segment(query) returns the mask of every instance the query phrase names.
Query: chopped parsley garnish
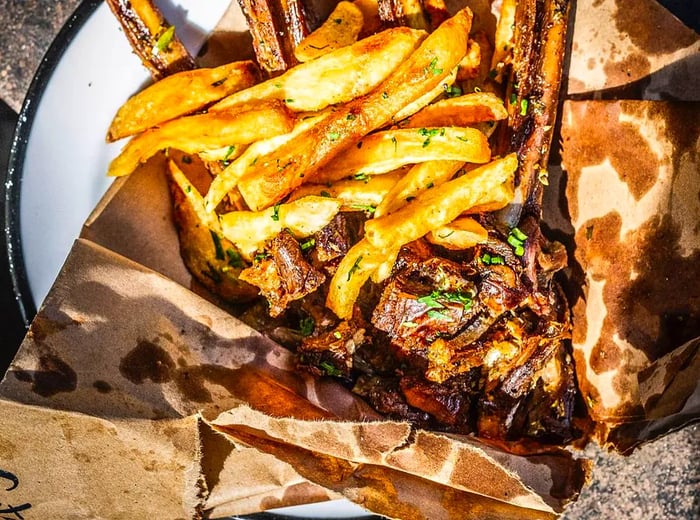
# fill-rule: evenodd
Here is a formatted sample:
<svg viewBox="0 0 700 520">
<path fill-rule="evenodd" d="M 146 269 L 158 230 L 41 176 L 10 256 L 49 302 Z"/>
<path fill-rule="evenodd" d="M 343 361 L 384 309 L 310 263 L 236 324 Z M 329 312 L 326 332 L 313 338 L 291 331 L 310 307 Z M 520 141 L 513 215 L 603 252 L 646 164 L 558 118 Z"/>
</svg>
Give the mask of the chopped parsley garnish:
<svg viewBox="0 0 700 520">
<path fill-rule="evenodd" d="M 337 339 L 342 339 L 342 334 L 338 331 L 334 331 L 333 334 L 333 336 Z"/>
<path fill-rule="evenodd" d="M 447 97 L 451 97 L 449 98 L 456 97 L 462 95 L 462 90 L 459 86 L 455 85 L 448 85 L 447 83 L 443 84 L 443 88 Z"/>
<path fill-rule="evenodd" d="M 396 154 L 397 150 L 397 140 L 395 136 L 392 136 L 391 139 L 394 145 L 394 151 Z"/>
<path fill-rule="evenodd" d="M 310 336 L 313 332 L 315 328 L 315 320 L 311 317 L 307 317 L 300 320 L 299 325 L 300 334 L 304 337 Z"/>
<path fill-rule="evenodd" d="M 366 181 L 370 178 L 369 177 L 366 173 L 362 172 L 358 172 L 353 175 L 353 179 L 355 180 L 362 181 Z"/>
<path fill-rule="evenodd" d="M 214 244 L 215 250 L 215 256 L 217 260 L 225 260 L 225 256 L 223 248 L 218 234 L 211 230 L 210 229 L 210 233 Z"/>
<path fill-rule="evenodd" d="M 330 363 L 324 361 L 319 364 L 319 367 L 323 369 L 325 371 L 326 375 L 338 377 L 342 376 L 342 372 Z"/>
<path fill-rule="evenodd" d="M 287 98 L 283 100 L 284 102 L 290 104 L 288 103 L 293 103 L 294 101 L 295 100 L 291 98 Z"/>
<path fill-rule="evenodd" d="M 505 263 L 504 258 L 498 255 L 492 255 L 488 253 L 484 253 L 480 258 L 480 261 L 485 265 L 504 265 Z"/>
<path fill-rule="evenodd" d="M 353 114 L 348 114 L 346 117 L 347 120 L 351 121 L 356 119 L 356 116 Z"/>
<path fill-rule="evenodd" d="M 431 310 L 438 309 L 444 309 L 445 305 L 441 302 L 447 302 L 460 304 L 465 311 L 472 307 L 472 301 L 473 297 L 471 293 L 459 291 L 442 291 L 436 290 L 428 294 L 417 299 L 417 301 L 425 305 Z M 430 310 L 428 313 L 430 317 Z"/>
<path fill-rule="evenodd" d="M 435 319 L 447 320 L 451 320 L 450 316 L 445 314 L 444 312 L 437 310 L 432 309 L 427 312 L 428 317 Z"/>
<path fill-rule="evenodd" d="M 363 257 L 361 254 L 355 261 L 348 273 L 347 280 L 349 282 L 352 276 L 356 271 L 360 269 L 360 264 Z"/>
<path fill-rule="evenodd" d="M 280 204 L 275 204 L 273 208 L 273 212 L 271 216 L 272 220 L 275 221 L 279 221 L 279 210 Z"/>
<path fill-rule="evenodd" d="M 328 47 L 328 45 L 320 46 L 309 45 L 310 48 L 317 50 L 322 50 Z"/>
<path fill-rule="evenodd" d="M 438 128 L 429 129 L 421 128 L 417 131 L 420 135 L 426 137 L 421 147 L 427 147 L 430 143 L 432 138 L 438 135 L 445 135 L 445 128 L 438 129 Z"/>
<path fill-rule="evenodd" d="M 232 145 L 228 147 L 226 152 L 222 161 L 222 165 L 225 167 L 229 165 L 231 161 L 230 162 L 229 158 L 235 150 L 235 145 Z"/>
<path fill-rule="evenodd" d="M 430 62 L 427 68 L 423 69 L 426 74 L 429 73 L 433 75 L 437 75 L 442 74 L 443 70 L 443 69 L 438 67 L 438 58 L 434 57 Z"/>
<path fill-rule="evenodd" d="M 229 247 L 226 251 L 226 255 L 228 258 L 228 265 L 237 268 L 241 268 L 245 266 L 245 265 L 239 252 Z"/>
<path fill-rule="evenodd" d="M 337 132 L 330 132 L 328 135 L 329 139 L 332 141 L 333 141 L 337 140 L 340 136 L 341 135 Z"/>
<path fill-rule="evenodd" d="M 331 196 L 331 195 L 327 190 L 326 192 L 325 190 L 320 192 L 320 196 L 330 198 Z"/>
<path fill-rule="evenodd" d="M 175 32 L 175 26 L 170 26 L 160 35 L 156 43 L 156 49 L 161 52 L 166 51 L 172 42 Z"/>
<path fill-rule="evenodd" d="M 444 239 L 449 237 L 450 236 L 456 232 L 453 230 L 443 235 L 438 235 L 440 239 L 441 238 Z"/>
<path fill-rule="evenodd" d="M 520 230 L 515 226 L 510 232 L 507 238 L 507 242 L 514 248 L 514 253 L 518 256 L 523 256 L 524 252 L 524 241 L 528 238 L 527 235 Z"/>
<path fill-rule="evenodd" d="M 260 262 L 263 260 L 267 259 L 269 255 L 268 254 L 263 252 L 264 253 L 259 253 L 254 256 L 254 261 L 256 262 Z"/>
<path fill-rule="evenodd" d="M 384 99 L 388 99 L 388 97 L 389 97 L 387 92 L 383 92 L 382 94 L 382 98 Z"/>
<path fill-rule="evenodd" d="M 520 103 L 520 114 L 521 116 L 525 116 L 527 114 L 528 106 L 528 101 L 527 99 L 523 99 Z"/>
<path fill-rule="evenodd" d="M 312 237 L 305 241 L 300 244 L 301 250 L 304 251 L 310 249 L 315 246 L 315 239 Z"/>
<path fill-rule="evenodd" d="M 358 204 L 351 204 L 350 206 L 351 208 L 372 213 L 374 213 L 376 209 L 375 206 Z"/>
<path fill-rule="evenodd" d="M 510 103 L 511 105 L 515 105 L 517 101 L 517 96 L 515 92 L 512 92 L 510 96 Z"/>
<path fill-rule="evenodd" d="M 415 328 L 419 326 L 414 322 L 410 321 L 405 321 L 400 324 L 403 327 L 411 328 Z"/>
</svg>

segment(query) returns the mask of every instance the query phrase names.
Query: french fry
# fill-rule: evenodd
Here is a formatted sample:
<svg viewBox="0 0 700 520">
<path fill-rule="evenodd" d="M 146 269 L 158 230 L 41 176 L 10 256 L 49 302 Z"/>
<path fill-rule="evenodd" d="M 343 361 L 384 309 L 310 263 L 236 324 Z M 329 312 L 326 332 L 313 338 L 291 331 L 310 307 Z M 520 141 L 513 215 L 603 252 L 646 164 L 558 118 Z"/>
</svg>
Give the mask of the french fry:
<svg viewBox="0 0 700 520">
<path fill-rule="evenodd" d="M 363 285 L 387 258 L 388 253 L 376 248 L 364 238 L 352 247 L 342 259 L 329 285 L 329 290 L 326 300 L 326 306 L 334 312 L 340 319 L 347 319 L 352 316 L 354 304 Z"/>
<path fill-rule="evenodd" d="M 519 163 L 515 153 L 470 171 L 462 176 L 447 182 L 433 189 L 422 192 L 412 202 L 391 214 L 368 221 L 365 225 L 365 238 L 378 250 L 392 250 L 412 241 L 422 237 L 432 230 L 448 224 L 469 208 L 482 203 L 500 203 L 502 208 L 512 200 L 514 174 Z M 504 184 L 510 196 L 498 201 L 494 200 L 492 192 Z"/>
<path fill-rule="evenodd" d="M 377 268 L 377 269 L 373 271 L 370 277 L 373 282 L 378 284 L 381 283 L 391 276 L 392 272 L 398 256 L 400 249 L 396 249 L 389 252 L 386 257 Z"/>
<path fill-rule="evenodd" d="M 243 177 L 238 186 L 249 207 L 256 210 L 266 207 L 282 199 L 297 187 L 313 178 L 314 174 L 337 155 L 357 143 L 361 137 L 387 123 L 404 106 L 412 102 L 442 83 L 466 52 L 467 39 L 472 17 L 471 11 L 465 8 L 445 22 L 422 42 L 416 51 L 373 91 L 340 107 L 327 118 L 293 142 L 286 143 L 265 160 L 266 165 Z M 278 163 L 291 165 L 281 172 L 274 166 Z"/>
<path fill-rule="evenodd" d="M 247 149 L 247 145 L 231 145 L 211 150 L 205 150 L 197 153 L 202 160 L 210 162 L 225 162 L 230 163 L 242 154 Z M 217 173 L 216 171 L 211 173 Z"/>
<path fill-rule="evenodd" d="M 467 49 L 467 53 L 458 66 L 457 77 L 456 79 L 461 82 L 478 77 L 482 60 L 481 47 L 478 41 L 470 38 Z"/>
<path fill-rule="evenodd" d="M 167 121 L 192 113 L 226 96 L 254 85 L 259 81 L 259 71 L 253 61 L 239 61 L 213 68 L 203 68 L 178 72 L 152 84 L 132 97 L 120 107 L 112 122 L 107 134 L 107 141 L 112 142 L 122 138 L 136 134 Z"/>
<path fill-rule="evenodd" d="M 331 197 L 343 201 L 344 209 L 367 209 L 372 212 L 382 201 L 386 195 L 405 173 L 402 169 L 388 174 L 369 177 L 363 176 L 357 179 L 344 180 L 328 184 L 304 184 L 290 194 L 288 201 L 292 201 L 310 195 Z"/>
<path fill-rule="evenodd" d="M 280 102 L 265 102 L 252 107 L 241 107 L 223 112 L 201 114 L 181 118 L 165 123 L 160 127 L 148 130 L 131 139 L 111 163 L 108 170 L 109 176 L 122 176 L 130 174 L 138 165 L 145 162 L 159 151 L 172 147 L 187 153 L 197 153 L 202 151 L 218 149 L 229 145 L 246 144 L 280 134 L 288 133 L 293 127 L 294 119 Z"/>
<path fill-rule="evenodd" d="M 294 55 L 300 63 L 312 60 L 335 50 L 351 45 L 356 42 L 364 23 L 363 13 L 358 7 L 349 1 L 344 0 L 338 3 L 327 19 L 320 27 L 304 38 L 294 50 Z"/>
<path fill-rule="evenodd" d="M 426 235 L 426 239 L 432 243 L 453 250 L 462 250 L 470 248 L 480 243 L 485 243 L 488 238 L 488 231 L 475 220 L 469 217 L 460 217 L 448 224 L 439 227 L 431 231 Z"/>
<path fill-rule="evenodd" d="M 471 128 L 443 127 L 438 128 L 402 129 L 384 131 L 368 135 L 354 147 L 340 155 L 319 171 L 315 178 L 315 182 L 332 182 L 353 175 L 376 175 L 395 170 L 405 165 L 429 161 L 444 160 L 477 163 L 486 163 L 490 158 L 490 149 L 486 136 L 478 130 Z"/>
<path fill-rule="evenodd" d="M 175 27 L 169 24 L 152 0 L 108 0 L 106 2 L 120 24 L 132 47 L 144 66 L 148 69 L 154 79 L 158 80 L 179 71 L 193 69 L 196 63 L 175 32 Z"/>
<path fill-rule="evenodd" d="M 241 178 L 254 167 L 259 159 L 272 152 L 282 145 L 294 139 L 326 117 L 329 113 L 323 113 L 303 120 L 297 124 L 291 132 L 255 142 L 250 146 L 237 158 L 230 163 L 213 181 L 205 198 L 205 206 L 207 211 L 212 212 L 221 201 L 238 183 Z M 279 165 L 282 169 L 285 165 Z"/>
<path fill-rule="evenodd" d="M 285 102 L 290 109 L 299 112 L 311 112 L 321 110 L 328 106 L 345 102 L 368 93 L 378 85 L 410 55 L 425 37 L 425 32 L 400 27 L 385 31 L 362 40 L 350 46 L 341 48 L 311 61 L 300 64 L 281 75 L 227 97 L 211 107 L 211 111 L 223 110 L 233 106 L 268 99 L 277 99 Z"/>
<path fill-rule="evenodd" d="M 408 104 L 393 116 L 392 121 L 400 121 L 414 114 L 442 95 L 452 87 L 456 79 L 457 71 L 455 67 L 444 81 L 427 93 L 414 101 Z"/>
<path fill-rule="evenodd" d="M 510 61 L 512 56 L 514 36 L 516 5 L 516 0 L 503 0 L 497 25 L 495 36 L 494 50 L 491 60 L 491 70 L 494 71 L 494 79 L 500 83 L 503 79 L 503 74 L 505 67 Z"/>
<path fill-rule="evenodd" d="M 305 237 L 318 231 L 327 225 L 338 212 L 343 204 L 340 200 L 324 197 L 309 196 L 286 204 L 281 204 L 259 212 L 249 211 L 236 211 L 227 213 L 220 216 L 221 227 L 223 236 L 235 244 L 245 259 L 251 262 L 256 252 L 264 248 L 265 242 L 273 238 L 283 230 L 287 229 L 298 238 Z"/>
<path fill-rule="evenodd" d="M 218 218 L 213 214 L 206 212 L 204 206 L 204 201 L 202 196 L 196 188 L 188 179 L 174 161 L 170 160 L 168 166 L 171 177 L 180 189 L 193 211 L 199 221 L 215 233 L 221 234 L 221 227 Z"/>
<path fill-rule="evenodd" d="M 441 161 L 430 161 L 414 165 L 393 187 L 386 195 L 382 201 L 376 208 L 374 214 L 375 218 L 388 214 L 404 206 L 420 192 L 440 185 L 452 178 L 464 163 L 460 161 Z"/>
<path fill-rule="evenodd" d="M 506 118 L 508 114 L 503 102 L 499 97 L 492 93 L 484 92 L 476 92 L 441 100 L 427 106 L 401 124 L 401 128 L 416 128 L 434 126 L 468 126 L 484 122 L 501 120 Z"/>
</svg>

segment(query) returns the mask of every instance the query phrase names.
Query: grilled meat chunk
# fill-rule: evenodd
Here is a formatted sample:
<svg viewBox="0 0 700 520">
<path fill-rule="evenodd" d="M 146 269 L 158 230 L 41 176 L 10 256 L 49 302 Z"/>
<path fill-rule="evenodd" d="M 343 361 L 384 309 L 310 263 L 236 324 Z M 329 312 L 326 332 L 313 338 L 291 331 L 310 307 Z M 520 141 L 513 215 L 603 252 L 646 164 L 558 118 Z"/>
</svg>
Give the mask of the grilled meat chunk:
<svg viewBox="0 0 700 520">
<path fill-rule="evenodd" d="M 357 347 L 365 341 L 365 330 L 351 325 L 344 321 L 333 329 L 316 336 L 304 338 L 301 345 L 297 350 L 299 362 L 299 366 L 318 375 L 330 375 L 350 379 L 353 366 L 353 357 Z"/>
<path fill-rule="evenodd" d="M 326 227 L 314 234 L 314 242 L 315 246 L 311 253 L 311 258 L 315 266 L 324 268 L 332 277 L 337 267 L 337 263 L 362 236 L 363 224 L 365 218 L 363 212 L 339 212 Z"/>
<path fill-rule="evenodd" d="M 284 230 L 270 242 L 270 257 L 262 259 L 240 273 L 240 279 L 259 288 L 263 296 L 268 300 L 270 307 L 270 315 L 275 318 L 284 312 L 291 301 L 298 300 L 318 289 L 325 280 L 325 275 L 312 266 L 303 256 L 300 245 L 292 235 Z"/>
</svg>

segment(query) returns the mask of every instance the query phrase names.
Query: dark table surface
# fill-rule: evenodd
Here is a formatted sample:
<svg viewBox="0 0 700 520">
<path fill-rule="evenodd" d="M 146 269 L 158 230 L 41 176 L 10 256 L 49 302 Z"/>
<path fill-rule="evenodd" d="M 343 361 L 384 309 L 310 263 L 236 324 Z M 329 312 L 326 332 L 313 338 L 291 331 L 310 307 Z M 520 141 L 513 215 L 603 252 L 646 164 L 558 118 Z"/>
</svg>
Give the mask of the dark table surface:
<svg viewBox="0 0 700 520">
<path fill-rule="evenodd" d="M 595 460 L 593 482 L 583 492 L 579 500 L 568 509 L 563 517 L 571 520 L 614 519 L 700 519 L 700 425 L 696 424 L 678 432 L 672 433 L 645 446 L 626 458 L 604 453 L 595 447 L 589 447 L 586 454 Z M 0 174 L 4 175 L 7 158 L 7 145 L 10 141 L 16 117 L 35 71 L 53 38 L 80 2 L 76 0 L 0 0 L 0 124 Z M 4 372 L 25 331 L 10 286 L 6 257 L 3 250 L 0 259 L 0 375 Z M 700 30 L 699 2 L 692 0 L 664 0 L 665 5 L 697 30 Z"/>
</svg>

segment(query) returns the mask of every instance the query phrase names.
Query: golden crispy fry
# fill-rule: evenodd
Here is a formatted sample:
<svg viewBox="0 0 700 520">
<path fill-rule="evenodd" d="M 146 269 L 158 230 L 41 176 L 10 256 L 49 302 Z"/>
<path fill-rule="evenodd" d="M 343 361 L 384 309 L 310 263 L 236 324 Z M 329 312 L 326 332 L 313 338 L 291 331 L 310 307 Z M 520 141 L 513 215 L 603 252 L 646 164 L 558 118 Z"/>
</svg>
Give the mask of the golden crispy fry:
<svg viewBox="0 0 700 520">
<path fill-rule="evenodd" d="M 497 121 L 507 118 L 507 111 L 502 100 L 493 93 L 481 92 L 476 92 L 460 96 L 444 99 L 429 105 L 401 124 L 401 128 L 416 128 L 432 126 L 468 126 L 487 121 Z"/>
<path fill-rule="evenodd" d="M 134 51 L 139 57 L 142 63 L 149 71 L 154 79 L 158 80 L 179 71 L 195 68 L 195 63 L 175 32 L 175 27 L 169 24 L 152 0 L 107 0 L 107 4 L 120 24 Z"/>
<path fill-rule="evenodd" d="M 385 259 L 377 268 L 371 275 L 371 280 L 375 283 L 380 283 L 387 279 L 391 275 L 399 253 L 400 249 L 395 249 L 388 253 Z"/>
<path fill-rule="evenodd" d="M 354 303 L 357 298 L 362 287 L 372 274 L 380 265 L 386 261 L 388 254 L 376 248 L 364 238 L 352 247 L 342 259 L 330 283 L 329 290 L 326 301 L 326 306 L 334 312 L 339 318 L 347 319 L 352 316 Z"/>
<path fill-rule="evenodd" d="M 197 153 L 202 151 L 218 149 L 229 145 L 246 144 L 273 136 L 289 132 L 293 126 L 294 119 L 282 104 L 275 102 L 266 102 L 253 107 L 240 107 L 227 111 L 190 116 L 170 121 L 157 128 L 148 130 L 130 140 L 115 159 L 111 163 L 108 170 L 109 176 L 121 176 L 130 174 L 138 165 L 146 161 L 161 149 L 174 148 L 189 153 Z"/>
<path fill-rule="evenodd" d="M 362 139 L 360 147 L 356 146 L 348 150 L 319 171 L 315 178 L 317 182 L 332 182 L 353 175 L 376 175 L 395 170 L 405 165 L 429 161 L 444 160 L 477 163 L 484 163 L 490 160 L 490 151 L 488 141 L 484 134 L 474 128 L 443 127 L 437 128 L 403 129 L 385 131 L 371 134 Z"/>
<path fill-rule="evenodd" d="M 500 82 L 503 80 L 503 74 L 505 66 L 511 61 L 513 48 L 515 22 L 516 0 L 503 0 L 497 25 L 495 39 L 494 50 L 491 61 L 491 69 L 496 80 Z"/>
<path fill-rule="evenodd" d="M 386 195 L 405 173 L 402 169 L 388 174 L 369 177 L 362 176 L 357 179 L 344 180 L 328 184 L 304 184 L 291 193 L 288 200 L 292 201 L 310 195 L 331 197 L 343 201 L 344 209 L 352 209 L 373 211 L 376 206 L 380 204 Z"/>
<path fill-rule="evenodd" d="M 112 122 L 107 135 L 107 141 L 111 142 L 138 133 L 167 121 L 192 113 L 226 96 L 256 84 L 259 80 L 259 72 L 256 65 L 251 61 L 240 61 L 208 69 L 204 68 L 184 71 L 173 74 L 151 85 L 129 99 L 118 111 Z"/>
<path fill-rule="evenodd" d="M 294 49 L 294 55 L 300 63 L 312 60 L 335 50 L 351 45 L 356 42 L 364 23 L 363 13 L 357 6 L 350 2 L 344 0 L 339 2 L 326 21 L 317 29 L 301 41 L 299 45 Z"/>
<path fill-rule="evenodd" d="M 287 229 L 298 238 L 304 237 L 314 233 L 325 227 L 338 212 L 342 206 L 342 202 L 336 199 L 321 197 L 308 196 L 301 199 L 285 204 L 278 205 L 259 212 L 249 211 L 236 211 L 223 214 L 220 218 L 223 236 L 235 244 L 245 259 L 251 262 L 256 252 L 264 248 L 265 242 L 273 238 L 283 230 Z"/>
<path fill-rule="evenodd" d="M 470 9 L 463 9 L 427 37 L 415 51 L 384 82 L 371 92 L 340 107 L 327 118 L 293 142 L 286 143 L 264 161 L 265 165 L 240 180 L 239 189 L 250 208 L 257 210 L 268 206 L 282 199 L 302 183 L 312 179 L 317 170 L 326 164 L 341 152 L 355 145 L 364 135 L 386 124 L 405 105 L 412 102 L 442 83 L 466 52 L 467 38 L 472 18 Z M 282 164 L 291 164 L 282 173 L 275 166 L 278 161 Z"/>
<path fill-rule="evenodd" d="M 330 105 L 346 102 L 369 92 L 379 84 L 410 55 L 425 36 L 424 32 L 402 27 L 385 31 L 320 57 L 315 60 L 298 65 L 279 76 L 229 96 L 210 108 L 213 112 L 237 105 L 267 99 L 278 99 L 284 101 L 291 110 L 302 112 L 318 111 Z"/>
<path fill-rule="evenodd" d="M 173 202 L 173 216 L 179 239 L 181 256 L 187 268 L 200 283 L 223 299 L 238 302 L 248 300 L 256 296 L 258 292 L 256 288 L 240 280 L 239 274 L 245 265 L 239 253 L 232 244 L 222 236 L 217 219 L 209 217 L 203 210 L 201 196 L 195 186 L 199 183 L 189 182 L 199 175 L 209 176 L 195 158 L 191 164 L 181 164 L 187 167 L 187 177 L 174 162 L 168 168 L 168 179 Z"/>
<path fill-rule="evenodd" d="M 391 213 L 404 206 L 420 192 L 440 185 L 452 178 L 464 163 L 463 161 L 441 161 L 430 161 L 414 165 L 394 186 L 377 207 L 374 214 L 375 218 Z"/>
<path fill-rule="evenodd" d="M 488 231 L 475 220 L 469 217 L 460 217 L 450 223 L 433 230 L 426 235 L 426 239 L 433 244 L 439 245 L 452 250 L 464 250 L 487 241 L 488 237 Z"/>
<path fill-rule="evenodd" d="M 419 194 L 415 200 L 392 214 L 370 220 L 365 225 L 365 238 L 376 248 L 382 250 L 392 250 L 412 241 L 422 237 L 432 230 L 448 224 L 469 208 L 478 204 L 499 202 L 502 208 L 512 200 L 514 174 L 519 164 L 515 153 L 468 172 L 462 176 Z M 507 186 L 510 196 L 500 201 L 494 200 L 494 193 L 501 194 L 495 189 L 503 185 Z"/>
<path fill-rule="evenodd" d="M 198 153 L 199 156 L 202 160 L 210 162 L 225 162 L 230 163 L 242 154 L 247 149 L 247 145 L 230 145 L 225 147 L 209 150 L 202 151 Z M 211 173 L 219 173 L 219 169 L 217 171 Z"/>
<path fill-rule="evenodd" d="M 404 107 L 391 118 L 394 122 L 402 120 L 414 114 L 422 109 L 427 105 L 442 95 L 451 88 L 455 81 L 457 70 L 455 67 L 444 81 L 437 85 L 429 92 Z"/>
<path fill-rule="evenodd" d="M 326 117 L 329 113 L 322 113 L 303 120 L 297 124 L 291 132 L 255 142 L 250 146 L 236 159 L 231 162 L 213 181 L 205 198 L 205 204 L 207 211 L 214 211 L 216 207 L 224 198 L 238 183 L 243 176 L 257 165 L 258 160 L 275 150 L 282 145 L 294 139 Z M 285 165 L 279 163 L 278 168 L 285 169 Z"/>
<path fill-rule="evenodd" d="M 457 80 L 461 82 L 478 77 L 482 59 L 481 52 L 481 48 L 477 40 L 470 39 L 468 45 L 467 53 L 459 65 L 457 73 Z"/>
</svg>

